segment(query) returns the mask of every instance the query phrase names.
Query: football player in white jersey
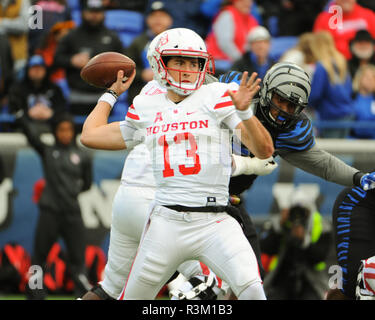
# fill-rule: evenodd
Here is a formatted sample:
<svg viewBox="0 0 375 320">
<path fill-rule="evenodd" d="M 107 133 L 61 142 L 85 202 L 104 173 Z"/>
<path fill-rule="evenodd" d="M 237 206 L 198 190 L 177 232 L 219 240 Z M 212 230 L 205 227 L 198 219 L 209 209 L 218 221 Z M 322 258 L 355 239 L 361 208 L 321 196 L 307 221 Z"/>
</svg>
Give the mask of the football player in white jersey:
<svg viewBox="0 0 375 320">
<path fill-rule="evenodd" d="M 105 300 L 116 299 L 120 294 L 131 267 L 131 263 L 135 256 L 141 236 L 144 225 L 148 217 L 148 209 L 151 202 L 154 198 L 155 188 L 155 183 L 152 171 L 149 153 L 144 144 L 138 144 L 128 155 L 123 170 L 120 185 L 114 199 L 112 213 L 112 221 L 107 263 L 105 268 L 103 280 L 83 296 L 82 300 Z M 200 290 L 194 290 L 194 299 L 199 299 L 203 294 L 208 300 L 210 296 L 203 290 L 212 291 L 214 295 L 225 294 L 228 288 L 226 284 L 209 270 L 204 264 L 192 260 L 181 264 L 178 270 L 186 279 L 195 277 L 205 283 L 197 285 Z M 252 174 L 263 175 L 270 174 L 277 166 L 272 157 L 270 159 L 262 160 L 256 158 L 244 157 L 232 155 L 233 159 L 233 167 L 232 176 L 244 174 L 248 175 Z M 139 93 L 151 96 L 167 92 L 166 88 L 161 86 L 157 81 L 151 80 Z M 159 37 L 155 37 L 149 48 L 150 55 Z M 192 287 L 184 283 L 178 292 L 182 292 Z M 206 75 L 205 84 L 218 80 Z"/>
<path fill-rule="evenodd" d="M 226 213 L 228 200 L 228 185 L 231 168 L 231 158 L 230 141 L 232 130 L 237 129 L 241 134 L 241 141 L 260 159 L 269 158 L 273 152 L 273 144 L 269 134 L 252 113 L 249 106 L 255 93 L 259 90 L 259 81 L 254 73 L 247 82 L 247 72 L 239 86 L 216 83 L 202 86 L 210 61 L 203 40 L 191 30 L 179 28 L 164 32 L 150 60 L 156 80 L 168 89 L 168 93 L 149 97 L 140 95 L 135 100 L 124 122 L 107 123 L 110 110 L 116 100 L 116 95 L 125 92 L 134 78 L 134 74 L 123 83 L 123 72 L 119 70 L 118 79 L 111 87 L 112 93 L 105 93 L 99 100 L 97 105 L 85 121 L 81 137 L 82 144 L 92 148 L 107 149 L 119 149 L 130 148 L 143 139 L 150 152 L 156 185 L 155 201 L 128 279 L 119 299 L 152 299 L 181 263 L 187 260 L 196 259 L 204 262 L 226 281 L 239 299 L 265 299 L 255 256 L 237 221 Z"/>
<path fill-rule="evenodd" d="M 136 253 L 142 233 L 143 227 L 147 220 L 149 207 L 154 198 L 156 186 L 152 170 L 149 151 L 144 144 L 139 144 L 130 151 L 125 162 L 121 178 L 121 182 L 113 202 L 111 231 L 107 262 L 104 272 L 103 280 L 82 297 L 83 300 L 105 300 L 116 299 L 120 294 L 129 273 L 131 265 Z M 249 175 L 254 174 L 263 175 L 270 174 L 277 166 L 272 157 L 270 159 L 262 160 L 256 158 L 233 156 L 232 176 L 243 174 Z M 225 283 L 215 276 L 208 280 L 207 273 L 211 271 L 200 262 L 190 260 L 179 266 L 178 270 L 187 280 L 194 276 L 206 282 L 212 281 L 211 288 L 216 295 L 226 293 L 228 288 Z M 142 90 L 140 94 L 151 95 L 165 93 L 166 89 L 160 86 L 157 81 L 152 80 Z M 193 300 L 200 297 L 201 292 L 195 292 Z M 199 287 L 203 290 L 208 285 L 204 284 Z"/>
</svg>

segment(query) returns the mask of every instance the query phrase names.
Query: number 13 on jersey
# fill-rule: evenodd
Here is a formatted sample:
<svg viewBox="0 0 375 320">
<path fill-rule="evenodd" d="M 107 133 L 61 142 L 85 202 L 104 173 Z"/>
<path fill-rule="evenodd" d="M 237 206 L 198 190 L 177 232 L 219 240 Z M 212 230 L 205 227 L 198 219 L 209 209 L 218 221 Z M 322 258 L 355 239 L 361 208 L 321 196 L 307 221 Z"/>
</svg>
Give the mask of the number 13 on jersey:
<svg viewBox="0 0 375 320">
<path fill-rule="evenodd" d="M 184 175 L 189 175 L 198 174 L 201 169 L 200 159 L 197 153 L 198 147 L 194 135 L 188 132 L 178 133 L 174 136 L 173 141 L 176 145 L 186 140 L 190 143 L 190 149 L 186 150 L 186 156 L 193 159 L 194 163 L 193 167 L 187 167 L 184 165 L 179 165 L 178 168 L 180 173 Z M 169 155 L 170 146 L 167 141 L 165 135 L 159 137 L 158 144 L 163 147 L 164 164 L 163 177 L 165 178 L 174 176 L 174 169 L 171 168 L 170 163 L 170 153 Z"/>
</svg>

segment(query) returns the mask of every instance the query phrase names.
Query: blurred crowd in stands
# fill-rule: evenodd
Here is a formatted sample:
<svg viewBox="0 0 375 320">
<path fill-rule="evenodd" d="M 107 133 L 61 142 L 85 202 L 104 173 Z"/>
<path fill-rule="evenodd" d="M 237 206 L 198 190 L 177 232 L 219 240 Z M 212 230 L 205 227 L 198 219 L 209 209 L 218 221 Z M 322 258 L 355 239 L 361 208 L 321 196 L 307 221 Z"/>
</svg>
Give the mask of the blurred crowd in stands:
<svg viewBox="0 0 375 320">
<path fill-rule="evenodd" d="M 74 116 L 79 130 L 85 116 L 91 111 L 103 90 L 88 85 L 80 77 L 80 69 L 96 54 L 106 51 L 116 51 L 126 54 L 137 63 L 137 76 L 130 90 L 119 99 L 112 115 L 115 120 L 123 118 L 132 100 L 144 84 L 151 80 L 153 76 L 146 58 L 147 45 L 158 34 L 171 27 L 184 27 L 192 29 L 204 38 L 208 49 L 215 59 L 216 76 L 231 70 L 257 72 L 261 78 L 270 66 L 279 61 L 295 62 L 304 68 L 311 77 L 312 87 L 310 106 L 306 111 L 314 122 L 317 136 L 327 138 L 350 138 L 373 139 L 375 135 L 375 127 L 370 124 L 375 118 L 375 1 L 366 0 L 162 0 L 0 0 L 0 132 L 14 132 L 19 130 L 13 120 L 13 114 L 23 109 L 31 121 L 42 130 L 48 131 L 46 124 L 56 114 L 62 111 L 70 111 Z M 332 120 L 338 124 L 332 126 Z"/>
</svg>

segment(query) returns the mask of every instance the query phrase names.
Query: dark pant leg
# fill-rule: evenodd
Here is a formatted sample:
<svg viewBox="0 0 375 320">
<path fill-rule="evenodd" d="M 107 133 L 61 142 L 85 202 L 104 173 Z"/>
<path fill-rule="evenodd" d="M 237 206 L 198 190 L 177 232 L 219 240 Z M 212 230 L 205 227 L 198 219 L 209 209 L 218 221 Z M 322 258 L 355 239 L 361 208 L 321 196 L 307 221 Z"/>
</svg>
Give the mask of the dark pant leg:
<svg viewBox="0 0 375 320">
<path fill-rule="evenodd" d="M 374 209 L 354 204 L 352 206 L 348 205 L 348 199 L 344 197 L 347 194 L 342 194 L 338 199 L 333 210 L 333 220 L 335 244 L 337 261 L 342 270 L 342 281 L 343 286 L 341 290 L 348 298 L 355 299 L 355 291 L 360 260 L 366 259 L 375 255 L 375 218 Z M 341 206 L 342 201 L 346 204 Z"/>
<path fill-rule="evenodd" d="M 82 218 L 80 213 L 76 213 L 73 217 L 70 217 L 64 220 L 62 227 L 61 233 L 66 246 L 68 258 L 67 266 L 71 277 L 75 285 L 75 293 L 77 296 L 81 296 L 89 290 L 92 289 L 87 278 L 87 274 L 85 264 L 86 236 L 86 230 L 84 226 Z"/>
<path fill-rule="evenodd" d="M 251 245 L 256 256 L 258 262 L 259 270 L 262 280 L 263 279 L 265 275 L 265 271 L 262 264 L 261 259 L 261 253 L 260 244 L 257 232 L 256 231 L 255 226 L 250 216 L 247 212 L 244 204 L 240 204 L 239 209 L 241 215 L 243 226 L 243 230 L 246 237 Z"/>
<path fill-rule="evenodd" d="M 35 232 L 33 250 L 32 261 L 32 265 L 37 265 L 41 267 L 44 275 L 46 260 L 49 252 L 53 244 L 57 241 L 58 237 L 59 224 L 58 217 L 55 213 L 43 208 L 39 208 L 40 210 L 37 225 Z M 28 284 L 26 287 L 26 295 L 28 299 L 37 300 L 45 299 L 47 292 L 44 284 L 42 289 L 31 289 Z"/>
</svg>

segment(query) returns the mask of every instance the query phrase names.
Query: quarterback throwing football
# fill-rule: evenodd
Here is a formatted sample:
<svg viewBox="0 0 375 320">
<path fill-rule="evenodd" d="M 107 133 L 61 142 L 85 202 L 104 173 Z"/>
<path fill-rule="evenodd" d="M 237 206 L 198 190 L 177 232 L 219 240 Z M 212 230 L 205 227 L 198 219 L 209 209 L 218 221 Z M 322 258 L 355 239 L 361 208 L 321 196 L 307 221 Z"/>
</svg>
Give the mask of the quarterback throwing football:
<svg viewBox="0 0 375 320">
<path fill-rule="evenodd" d="M 249 108 L 253 97 L 258 92 L 260 79 L 256 79 L 256 74 L 251 75 L 248 81 L 245 73 L 239 86 L 235 84 L 214 83 L 202 85 L 210 64 L 210 56 L 207 52 L 204 42 L 197 34 L 188 29 L 179 28 L 165 31 L 160 38 L 154 52 L 149 58 L 156 80 L 167 89 L 167 94 L 136 96 L 124 122 L 107 123 L 111 108 L 117 99 L 110 93 L 104 94 L 85 122 L 81 137 L 82 144 L 92 148 L 107 149 L 119 149 L 130 148 L 144 140 L 150 152 L 156 186 L 155 201 L 128 279 L 119 299 L 153 299 L 164 284 L 183 261 L 194 259 L 202 261 L 227 282 L 239 299 L 265 299 L 255 255 L 238 222 L 226 213 L 228 198 L 228 186 L 231 169 L 231 137 L 234 130 L 239 130 L 242 142 L 259 158 L 269 158 L 274 151 L 271 137 Z M 134 78 L 134 74 L 123 83 L 123 72 L 119 71 L 117 81 L 109 88 L 119 95 L 127 90 Z"/>
</svg>

